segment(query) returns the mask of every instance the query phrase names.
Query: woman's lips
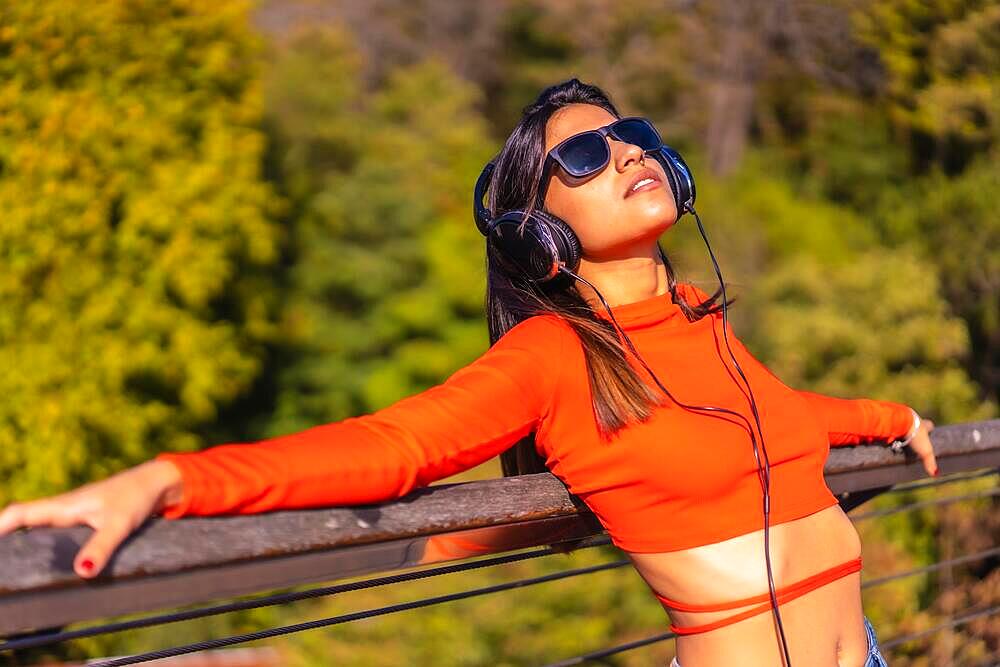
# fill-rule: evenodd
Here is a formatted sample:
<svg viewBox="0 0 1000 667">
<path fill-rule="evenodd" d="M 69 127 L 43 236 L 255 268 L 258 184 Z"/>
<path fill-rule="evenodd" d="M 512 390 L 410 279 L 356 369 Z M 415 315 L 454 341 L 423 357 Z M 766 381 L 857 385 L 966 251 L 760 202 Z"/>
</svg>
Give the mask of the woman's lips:
<svg viewBox="0 0 1000 667">
<path fill-rule="evenodd" d="M 660 187 L 661 183 L 656 179 L 648 176 L 645 180 L 646 182 L 637 188 L 633 186 L 625 193 L 625 199 L 634 194 L 656 189 Z"/>
</svg>

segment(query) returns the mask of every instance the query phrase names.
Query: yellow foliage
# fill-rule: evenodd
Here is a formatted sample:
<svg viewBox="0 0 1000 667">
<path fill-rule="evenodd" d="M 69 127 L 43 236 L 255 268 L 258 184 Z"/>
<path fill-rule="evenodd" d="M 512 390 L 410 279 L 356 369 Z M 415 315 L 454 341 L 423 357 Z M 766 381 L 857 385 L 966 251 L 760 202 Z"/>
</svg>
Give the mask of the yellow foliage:
<svg viewBox="0 0 1000 667">
<path fill-rule="evenodd" d="M 258 127 L 262 103 L 257 61 L 258 45 L 247 24 L 247 2 L 131 1 L 4 3 L 4 25 L 0 37 L 0 173 L 0 251 L 5 269 L 0 277 L 0 390 L 6 398 L 0 409 L 0 501 L 56 491 L 142 460 L 161 449 L 189 449 L 198 446 L 197 428 L 214 419 L 219 407 L 245 391 L 260 369 L 260 343 L 271 332 L 274 308 L 259 276 L 278 258 L 277 199 L 259 173 L 264 139 Z"/>
</svg>

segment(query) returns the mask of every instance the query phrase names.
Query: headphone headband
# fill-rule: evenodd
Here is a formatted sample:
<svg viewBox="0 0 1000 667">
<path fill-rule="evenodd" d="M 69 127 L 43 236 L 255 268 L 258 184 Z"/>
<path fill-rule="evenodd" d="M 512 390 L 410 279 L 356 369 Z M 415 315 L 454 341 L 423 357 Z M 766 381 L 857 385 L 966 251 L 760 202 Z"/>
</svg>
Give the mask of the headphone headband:
<svg viewBox="0 0 1000 667">
<path fill-rule="evenodd" d="M 492 215 L 483 202 L 488 188 L 490 179 L 495 168 L 495 161 L 491 161 L 487 163 L 475 184 L 473 206 L 474 219 L 481 234 L 485 236 L 489 235 L 489 225 Z"/>
</svg>

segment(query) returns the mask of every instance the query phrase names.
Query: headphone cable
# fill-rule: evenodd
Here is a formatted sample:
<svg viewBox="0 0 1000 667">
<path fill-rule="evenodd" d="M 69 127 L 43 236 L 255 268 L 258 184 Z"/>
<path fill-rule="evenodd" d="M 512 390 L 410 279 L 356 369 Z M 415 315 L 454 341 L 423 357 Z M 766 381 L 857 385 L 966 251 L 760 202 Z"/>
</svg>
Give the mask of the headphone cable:
<svg viewBox="0 0 1000 667">
<path fill-rule="evenodd" d="M 579 280 L 593 289 L 607 312 L 616 329 L 631 352 L 649 374 L 661 391 L 680 407 L 691 410 L 704 410 L 727 413 L 736 416 L 745 423 L 749 432 L 758 469 L 758 478 L 761 483 L 763 494 L 764 536 L 765 560 L 772 611 L 776 621 L 787 667 L 792 667 L 776 597 L 769 551 L 770 475 L 770 466 L 755 400 L 749 382 L 738 363 L 730 346 L 726 329 L 727 325 L 727 302 L 724 282 L 720 269 L 703 228 L 700 217 L 692 205 L 688 204 L 684 207 L 694 215 L 701 235 L 704 240 L 722 289 L 723 337 L 731 359 L 747 387 L 753 416 L 761 439 L 761 449 L 764 461 L 762 466 L 761 458 L 753 428 L 743 414 L 724 408 L 713 406 L 696 406 L 685 404 L 679 401 L 669 392 L 639 353 L 630 339 L 618 323 L 611 308 L 598 289 L 591 282 L 560 264 L 558 271 Z"/>
<path fill-rule="evenodd" d="M 729 355 L 745 384 L 749 394 L 751 409 L 761 440 L 761 447 L 764 459 L 765 478 L 763 491 L 764 495 L 764 542 L 765 558 L 772 609 L 778 629 L 787 667 L 792 666 L 776 597 L 769 551 L 770 475 L 770 465 L 756 403 L 750 383 L 737 361 L 729 343 L 727 329 L 727 301 L 724 280 L 698 214 L 693 205 L 689 203 L 685 208 L 694 215 L 700 233 L 704 241 L 722 290 L 723 314 L 723 335 Z M 758 467 L 760 469 L 759 457 L 757 457 Z M 756 458 L 756 443 L 754 444 Z"/>
</svg>

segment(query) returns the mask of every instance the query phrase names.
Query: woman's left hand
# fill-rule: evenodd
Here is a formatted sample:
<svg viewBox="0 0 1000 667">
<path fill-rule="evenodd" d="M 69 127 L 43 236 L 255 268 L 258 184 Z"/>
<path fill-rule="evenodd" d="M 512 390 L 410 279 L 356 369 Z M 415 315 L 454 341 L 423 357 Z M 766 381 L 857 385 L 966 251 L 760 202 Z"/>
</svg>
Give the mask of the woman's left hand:
<svg viewBox="0 0 1000 667">
<path fill-rule="evenodd" d="M 929 434 L 934 428 L 934 424 L 932 420 L 922 418 L 920 424 L 918 431 L 910 443 L 910 448 L 922 459 L 923 464 L 929 475 L 934 476 L 938 476 L 938 467 Z"/>
</svg>

